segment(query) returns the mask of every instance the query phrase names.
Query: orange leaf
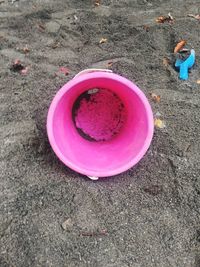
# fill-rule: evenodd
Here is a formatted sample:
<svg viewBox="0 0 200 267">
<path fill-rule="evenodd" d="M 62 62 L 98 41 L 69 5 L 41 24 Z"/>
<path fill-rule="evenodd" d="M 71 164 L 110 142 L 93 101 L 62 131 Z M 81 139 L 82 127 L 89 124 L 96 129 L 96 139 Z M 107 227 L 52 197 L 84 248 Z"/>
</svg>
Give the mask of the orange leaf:
<svg viewBox="0 0 200 267">
<path fill-rule="evenodd" d="M 178 53 L 185 45 L 186 44 L 186 40 L 181 40 L 176 46 L 174 49 L 174 53 Z"/>
<path fill-rule="evenodd" d="M 156 18 L 156 22 L 159 23 L 164 23 L 165 22 L 167 18 L 164 16 L 158 16 L 160 17 Z"/>
<path fill-rule="evenodd" d="M 169 12 L 168 16 L 159 16 L 156 20 L 157 23 L 162 23 L 167 22 L 171 23 L 175 20 L 174 19 Z"/>
</svg>

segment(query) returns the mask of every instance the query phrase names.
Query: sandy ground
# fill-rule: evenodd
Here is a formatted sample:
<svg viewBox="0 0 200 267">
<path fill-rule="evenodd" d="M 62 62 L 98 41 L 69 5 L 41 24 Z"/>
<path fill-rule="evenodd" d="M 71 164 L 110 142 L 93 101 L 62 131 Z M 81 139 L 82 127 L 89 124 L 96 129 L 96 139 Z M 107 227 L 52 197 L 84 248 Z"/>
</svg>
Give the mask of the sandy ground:
<svg viewBox="0 0 200 267">
<path fill-rule="evenodd" d="M 58 267 L 94 267 L 200 267 L 200 261 L 200 184 L 199 180 L 200 172 L 199 157 L 200 141 L 200 87 L 196 82 L 200 77 L 200 58 L 199 33 L 200 25 L 197 20 L 187 17 L 188 13 L 198 14 L 200 10 L 200 1 L 154 0 L 102 0 L 100 7 L 95 7 L 91 0 L 32 0 L 4 1 L 0 0 L 0 147 L 0 267 L 9 267 L 49 266 Z M 106 67 L 109 60 L 113 61 L 113 71 L 134 81 L 145 93 L 151 102 L 154 113 L 159 112 L 166 123 L 166 129 L 156 129 L 152 144 L 147 154 L 137 167 L 115 177 L 93 182 L 65 167 L 57 160 L 48 143 L 45 126 L 48 107 L 54 95 L 60 87 L 82 69 L 90 67 Z M 188 47 L 196 48 L 197 62 L 187 82 L 180 81 L 173 67 L 173 47 L 182 38 L 188 40 Z M 14 59 L 20 59 L 25 66 L 29 66 L 27 76 L 9 70 Z M 155 17 L 172 13 L 176 20 L 173 25 L 155 23 Z M 161 95 L 161 103 L 153 103 L 149 95 L 150 91 Z M 67 77 L 61 73 L 56 74 L 61 65 L 70 68 L 70 73 Z M 164 66 L 162 61 L 165 56 L 170 60 L 169 66 Z M 25 55 L 22 50 L 27 44 L 31 51 Z M 107 38 L 107 43 L 99 44 L 101 37 Z"/>
</svg>

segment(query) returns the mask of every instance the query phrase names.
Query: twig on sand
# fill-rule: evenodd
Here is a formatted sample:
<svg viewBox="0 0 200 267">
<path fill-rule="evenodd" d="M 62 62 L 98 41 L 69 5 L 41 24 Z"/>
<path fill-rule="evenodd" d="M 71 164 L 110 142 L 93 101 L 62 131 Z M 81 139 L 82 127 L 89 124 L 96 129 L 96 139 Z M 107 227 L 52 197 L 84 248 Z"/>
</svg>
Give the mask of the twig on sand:
<svg viewBox="0 0 200 267">
<path fill-rule="evenodd" d="M 102 230 L 98 232 L 83 232 L 82 231 L 81 236 L 88 237 L 93 237 L 104 236 L 108 234 L 106 230 Z"/>
</svg>

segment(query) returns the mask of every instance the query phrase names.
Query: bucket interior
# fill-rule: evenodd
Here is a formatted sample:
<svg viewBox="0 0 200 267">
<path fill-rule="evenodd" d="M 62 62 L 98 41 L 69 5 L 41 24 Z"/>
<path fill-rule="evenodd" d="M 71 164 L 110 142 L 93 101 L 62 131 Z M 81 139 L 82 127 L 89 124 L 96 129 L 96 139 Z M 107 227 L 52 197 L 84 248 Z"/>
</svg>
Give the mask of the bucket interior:
<svg viewBox="0 0 200 267">
<path fill-rule="evenodd" d="M 77 130 L 82 137 L 90 141 L 94 141 L 98 142 L 102 141 L 108 141 L 118 135 L 122 129 L 127 119 L 127 112 L 126 108 L 121 100 L 116 93 L 110 90 L 102 88 L 93 88 L 82 93 L 75 101 L 73 105 L 72 111 L 72 115 L 75 127 L 77 128 Z"/>
<path fill-rule="evenodd" d="M 66 92 L 59 101 L 55 109 L 53 117 L 53 135 L 57 146 L 65 160 L 66 165 L 74 166 L 83 173 L 95 173 L 99 176 L 105 176 L 126 165 L 127 166 L 137 158 L 141 151 L 147 138 L 149 127 L 147 113 L 144 103 L 134 90 L 122 83 L 113 79 L 103 78 L 95 78 L 97 79 L 84 80 L 73 86 Z"/>
</svg>

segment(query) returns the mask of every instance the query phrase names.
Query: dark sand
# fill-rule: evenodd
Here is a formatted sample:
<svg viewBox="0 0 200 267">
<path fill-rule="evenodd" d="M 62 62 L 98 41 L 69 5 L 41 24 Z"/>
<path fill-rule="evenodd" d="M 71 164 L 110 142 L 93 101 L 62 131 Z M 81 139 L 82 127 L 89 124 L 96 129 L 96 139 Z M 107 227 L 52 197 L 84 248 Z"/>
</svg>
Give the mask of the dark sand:
<svg viewBox="0 0 200 267">
<path fill-rule="evenodd" d="M 0 267 L 27 267 L 31 266 L 76 267 L 200 267 L 200 184 L 199 180 L 200 174 L 200 110 L 200 86 L 195 81 L 200 78 L 200 49 L 199 42 L 200 24 L 197 20 L 187 17 L 188 13 L 198 14 L 200 10 L 200 1 L 129 0 L 102 0 L 100 7 L 95 7 L 90 0 L 18 0 L 12 4 L 11 0 L 0 1 L 0 147 Z M 62 165 L 51 150 L 47 139 L 45 126 L 48 107 L 54 95 L 60 87 L 82 69 L 90 67 L 106 67 L 109 60 L 114 62 L 112 67 L 113 71 L 133 80 L 149 97 L 154 113 L 160 112 L 166 123 L 166 129 L 156 129 L 152 144 L 147 154 L 137 167 L 115 177 L 93 182 Z M 178 75 L 171 64 L 167 67 L 163 66 L 162 58 L 167 57 L 173 63 L 173 47 L 181 38 L 188 40 L 188 47 L 195 48 L 197 55 L 197 64 L 191 72 L 189 80 L 185 82 L 179 80 Z M 25 66 L 31 66 L 26 76 L 10 71 L 10 66 L 15 59 L 20 59 Z M 174 24 L 156 24 L 155 17 L 172 13 L 176 20 Z M 70 68 L 70 76 L 54 75 L 61 65 Z M 162 95 L 160 104 L 153 103 L 149 96 L 150 91 Z M 30 47 L 30 51 L 26 56 L 21 50 L 26 44 Z M 101 37 L 108 38 L 107 43 L 99 44 Z M 53 49 L 57 41 L 61 45 Z M 61 225 L 68 219 L 63 230 Z M 148 25 L 148 32 L 143 26 Z"/>
</svg>

